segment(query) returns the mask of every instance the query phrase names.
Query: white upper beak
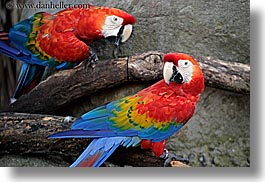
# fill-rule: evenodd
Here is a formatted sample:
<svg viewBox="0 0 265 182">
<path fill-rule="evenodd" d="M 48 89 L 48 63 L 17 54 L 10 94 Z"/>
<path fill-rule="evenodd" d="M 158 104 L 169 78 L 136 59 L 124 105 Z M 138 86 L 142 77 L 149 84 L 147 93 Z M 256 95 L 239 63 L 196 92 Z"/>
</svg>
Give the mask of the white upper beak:
<svg viewBox="0 0 265 182">
<path fill-rule="evenodd" d="M 174 64 L 171 62 L 165 62 L 163 69 L 163 73 L 164 81 L 165 81 L 168 86 L 170 81 L 170 80 L 173 74 L 173 68 Z"/>
<path fill-rule="evenodd" d="M 121 35 L 121 42 L 124 42 L 128 40 L 131 35 L 132 31 L 132 25 L 130 24 L 127 25 L 126 26 L 125 24 L 124 29 Z"/>
</svg>

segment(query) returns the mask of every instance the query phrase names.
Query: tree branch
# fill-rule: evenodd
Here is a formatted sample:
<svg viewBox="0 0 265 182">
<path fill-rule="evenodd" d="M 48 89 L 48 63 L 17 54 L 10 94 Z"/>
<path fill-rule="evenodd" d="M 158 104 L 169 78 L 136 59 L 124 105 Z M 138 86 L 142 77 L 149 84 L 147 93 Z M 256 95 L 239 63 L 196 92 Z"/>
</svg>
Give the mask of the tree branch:
<svg viewBox="0 0 265 182">
<path fill-rule="evenodd" d="M 157 81 L 162 78 L 162 73 L 163 63 L 162 58 L 164 54 L 156 51 L 151 51 L 139 55 L 109 60 L 102 60 L 98 62 L 95 68 L 82 66 L 74 69 L 62 71 L 52 75 L 42 82 L 28 94 L 21 97 L 7 111 L 19 112 L 34 113 L 56 114 L 59 109 L 67 108 L 73 103 L 94 93 L 104 89 L 114 87 L 123 83 L 138 81 Z M 250 70 L 250 66 L 241 63 L 227 62 L 209 57 L 198 57 L 196 58 L 202 68 L 205 78 L 206 85 L 244 94 L 249 94 Z"/>
<path fill-rule="evenodd" d="M 87 146 L 90 140 L 88 139 L 71 139 L 59 140 L 62 143 L 56 143 L 57 140 L 46 138 L 51 134 L 69 129 L 75 117 L 70 121 L 65 120 L 65 117 L 47 115 L 12 113 L 0 113 L 0 155 L 11 154 L 41 156 L 55 160 L 64 161 L 70 164 L 76 159 Z M 132 148 L 128 149 L 121 147 L 107 160 L 116 165 L 122 166 L 126 165 L 133 166 L 145 166 L 162 167 L 165 160 L 155 157 L 150 150 L 142 150 L 139 148 Z M 171 166 L 178 167 L 184 167 L 186 164 L 179 163 L 175 163 Z"/>
</svg>

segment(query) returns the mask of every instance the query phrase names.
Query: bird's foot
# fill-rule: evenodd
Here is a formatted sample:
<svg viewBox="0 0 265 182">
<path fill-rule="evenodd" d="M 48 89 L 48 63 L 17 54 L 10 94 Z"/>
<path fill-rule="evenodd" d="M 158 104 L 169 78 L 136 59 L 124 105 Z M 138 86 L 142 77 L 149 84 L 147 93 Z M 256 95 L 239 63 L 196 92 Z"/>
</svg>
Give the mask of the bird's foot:
<svg viewBox="0 0 265 182">
<path fill-rule="evenodd" d="M 90 48 L 89 55 L 88 59 L 85 60 L 85 66 L 86 68 L 90 66 L 93 68 L 95 67 L 97 62 L 98 62 L 99 59 L 96 53 Z"/>
<path fill-rule="evenodd" d="M 159 157 L 165 159 L 164 166 L 165 167 L 171 166 L 171 162 L 174 161 L 179 161 L 187 164 L 189 163 L 189 159 L 187 158 L 180 157 L 175 155 L 171 153 L 166 149 L 164 149 L 164 151 L 162 155 Z"/>
</svg>

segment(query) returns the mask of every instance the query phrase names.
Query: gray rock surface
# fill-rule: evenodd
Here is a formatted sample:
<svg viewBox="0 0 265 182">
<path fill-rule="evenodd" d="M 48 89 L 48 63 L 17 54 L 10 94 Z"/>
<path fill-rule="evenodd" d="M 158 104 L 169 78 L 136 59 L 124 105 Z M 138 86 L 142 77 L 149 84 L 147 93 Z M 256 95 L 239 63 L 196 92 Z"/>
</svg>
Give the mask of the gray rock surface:
<svg viewBox="0 0 265 182">
<path fill-rule="evenodd" d="M 122 52 L 120 56 L 127 55 L 131 55 L 151 50 L 160 50 L 166 52 L 176 51 L 188 53 L 192 55 L 200 55 L 217 57 L 222 60 L 249 63 L 250 20 L 249 1 L 245 0 L 232 1 L 226 0 L 215 0 L 211 1 L 203 0 L 156 0 L 150 1 L 144 0 L 140 1 L 132 0 L 111 0 L 107 1 L 99 0 L 92 0 L 90 1 L 78 1 L 78 3 L 87 2 L 97 5 L 116 7 L 123 9 L 135 16 L 137 20 L 132 37 L 122 47 Z M 167 144 L 169 150 L 179 155 L 190 158 L 191 166 L 249 166 L 250 148 L 250 96 L 237 94 L 207 87 L 202 95 L 194 116 L 182 130 L 171 138 Z M 105 103 L 134 93 L 148 85 L 147 83 L 135 83 L 137 84 L 123 85 L 115 89 L 107 90 L 101 93 L 97 93 L 83 102 L 76 105 L 71 108 L 72 115 L 79 115 L 97 106 Z M 99 41 L 93 45 L 102 47 L 96 49 L 101 59 L 111 57 L 113 48 L 107 41 Z M 43 9 L 24 9 L 22 15 L 22 19 L 37 11 L 43 11 Z M 0 159 L 0 166 L 5 166 L 7 163 Z M 64 3 L 77 2 L 72 0 L 68 0 Z M 58 9 L 47 10 L 53 12 L 58 11 Z M 27 2 L 35 2 L 34 0 L 30 0 Z M 44 0 L 43 3 L 51 1 Z M 44 165 L 41 162 L 39 166 Z M 35 166 L 39 165 L 31 164 Z"/>
</svg>

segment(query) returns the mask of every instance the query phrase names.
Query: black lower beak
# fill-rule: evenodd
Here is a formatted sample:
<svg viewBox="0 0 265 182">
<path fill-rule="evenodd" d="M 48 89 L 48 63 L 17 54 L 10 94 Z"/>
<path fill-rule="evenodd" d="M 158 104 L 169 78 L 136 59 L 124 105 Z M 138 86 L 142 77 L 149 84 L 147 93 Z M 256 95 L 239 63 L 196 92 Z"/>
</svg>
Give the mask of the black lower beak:
<svg viewBox="0 0 265 182">
<path fill-rule="evenodd" d="M 110 36 L 106 38 L 108 40 L 116 46 L 119 46 L 120 40 L 118 39 L 121 39 L 116 36 Z"/>
<path fill-rule="evenodd" d="M 170 81 L 177 83 L 183 83 L 183 78 L 180 72 L 179 73 L 177 69 L 174 65 L 173 69 L 173 73 L 171 79 L 170 77 Z"/>
<path fill-rule="evenodd" d="M 117 47 L 120 45 L 121 41 L 121 36 L 124 30 L 124 26 L 122 26 L 119 31 L 117 35 L 118 36 L 110 36 L 105 39 L 107 39 Z"/>
</svg>

